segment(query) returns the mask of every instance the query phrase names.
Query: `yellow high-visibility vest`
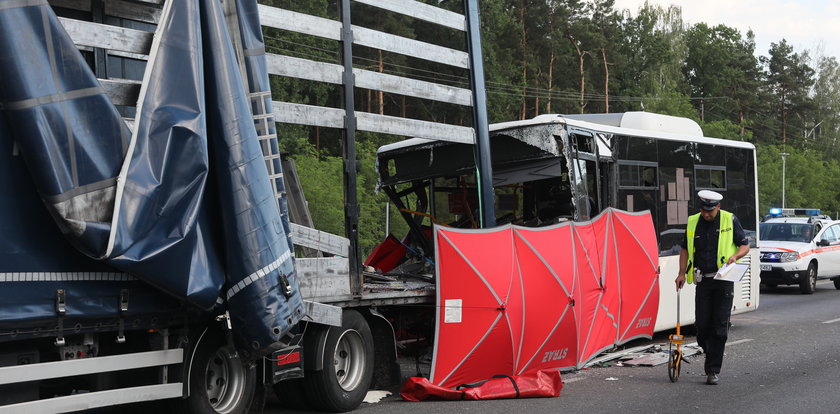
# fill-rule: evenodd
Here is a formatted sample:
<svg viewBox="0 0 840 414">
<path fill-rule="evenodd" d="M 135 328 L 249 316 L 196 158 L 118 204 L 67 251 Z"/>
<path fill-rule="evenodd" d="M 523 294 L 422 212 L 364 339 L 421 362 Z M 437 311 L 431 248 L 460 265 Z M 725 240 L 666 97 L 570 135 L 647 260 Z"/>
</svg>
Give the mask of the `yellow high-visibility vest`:
<svg viewBox="0 0 840 414">
<path fill-rule="evenodd" d="M 718 266 L 725 264 L 729 257 L 737 253 L 738 249 L 733 240 L 734 233 L 733 214 L 724 210 L 719 210 L 720 221 L 718 243 L 717 253 L 718 261 Z M 695 251 L 694 240 L 697 224 L 700 219 L 700 212 L 688 218 L 686 230 L 687 241 L 688 263 L 686 271 L 686 279 L 688 283 L 694 283 L 694 255 Z"/>
</svg>

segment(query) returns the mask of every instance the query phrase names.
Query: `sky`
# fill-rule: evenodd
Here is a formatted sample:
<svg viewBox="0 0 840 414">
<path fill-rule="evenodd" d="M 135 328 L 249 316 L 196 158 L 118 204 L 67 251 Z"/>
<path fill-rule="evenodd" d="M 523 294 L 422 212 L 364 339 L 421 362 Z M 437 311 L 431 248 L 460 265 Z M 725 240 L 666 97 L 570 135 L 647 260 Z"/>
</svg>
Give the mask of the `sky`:
<svg viewBox="0 0 840 414">
<path fill-rule="evenodd" d="M 812 58 L 820 55 L 840 57 L 840 1 L 834 0 L 648 0 L 653 4 L 666 6 L 672 4 L 682 8 L 684 22 L 691 24 L 704 22 L 711 26 L 723 24 L 740 30 L 743 37 L 750 28 L 755 33 L 756 47 L 756 55 L 770 56 L 768 51 L 772 42 L 778 43 L 783 38 L 798 52 L 808 49 Z M 634 17 L 645 0 L 615 0 L 615 9 L 629 9 Z"/>
</svg>

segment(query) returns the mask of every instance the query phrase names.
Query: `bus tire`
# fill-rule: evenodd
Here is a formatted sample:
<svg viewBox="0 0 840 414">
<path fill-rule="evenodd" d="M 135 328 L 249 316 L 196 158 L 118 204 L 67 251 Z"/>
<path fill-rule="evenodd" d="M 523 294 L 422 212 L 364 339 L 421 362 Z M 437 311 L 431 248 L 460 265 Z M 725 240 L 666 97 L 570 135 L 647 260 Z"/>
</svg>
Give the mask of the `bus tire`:
<svg viewBox="0 0 840 414">
<path fill-rule="evenodd" d="M 199 341 L 194 351 L 189 377 L 189 387 L 190 395 L 181 401 L 181 412 L 192 414 L 248 414 L 255 396 L 257 384 L 256 367 L 244 361 L 227 341 L 224 332 L 211 329 L 205 333 L 206 337 Z"/>
<path fill-rule="evenodd" d="M 815 263 L 811 262 L 807 268 L 807 272 L 804 279 L 800 281 L 800 289 L 801 293 L 806 294 L 813 294 L 815 290 L 816 286 L 817 274 L 817 268 Z"/>
<path fill-rule="evenodd" d="M 832 279 L 832 280 L 836 289 L 840 290 L 840 277 L 836 277 Z"/>
<path fill-rule="evenodd" d="M 336 412 L 344 412 L 354 410 L 360 405 L 368 390 L 372 380 L 374 351 L 371 330 L 366 320 L 359 312 L 352 310 L 344 310 L 342 318 L 342 328 L 330 327 L 325 339 L 323 357 L 323 370 L 305 372 L 304 383 L 309 401 L 317 410 Z"/>
</svg>

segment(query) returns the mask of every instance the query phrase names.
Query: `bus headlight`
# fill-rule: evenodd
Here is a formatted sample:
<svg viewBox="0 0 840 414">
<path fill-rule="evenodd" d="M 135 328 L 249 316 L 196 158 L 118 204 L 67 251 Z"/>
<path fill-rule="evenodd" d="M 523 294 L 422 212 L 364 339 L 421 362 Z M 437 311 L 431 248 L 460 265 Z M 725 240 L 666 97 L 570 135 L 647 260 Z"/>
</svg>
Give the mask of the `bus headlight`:
<svg viewBox="0 0 840 414">
<path fill-rule="evenodd" d="M 781 262 L 790 262 L 795 261 L 797 260 L 799 256 L 798 252 L 784 252 L 780 257 Z"/>
</svg>

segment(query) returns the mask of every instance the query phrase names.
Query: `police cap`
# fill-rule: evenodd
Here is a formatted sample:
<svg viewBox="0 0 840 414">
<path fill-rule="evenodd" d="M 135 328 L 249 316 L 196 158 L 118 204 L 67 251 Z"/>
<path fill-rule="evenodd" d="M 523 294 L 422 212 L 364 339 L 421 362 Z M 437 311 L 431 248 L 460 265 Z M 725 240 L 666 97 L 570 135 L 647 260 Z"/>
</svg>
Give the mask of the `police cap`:
<svg viewBox="0 0 840 414">
<path fill-rule="evenodd" d="M 703 210 L 709 211 L 714 210 L 717 205 L 719 204 L 723 197 L 720 193 L 708 190 L 700 190 L 697 195 L 700 199 L 700 205 Z"/>
</svg>

